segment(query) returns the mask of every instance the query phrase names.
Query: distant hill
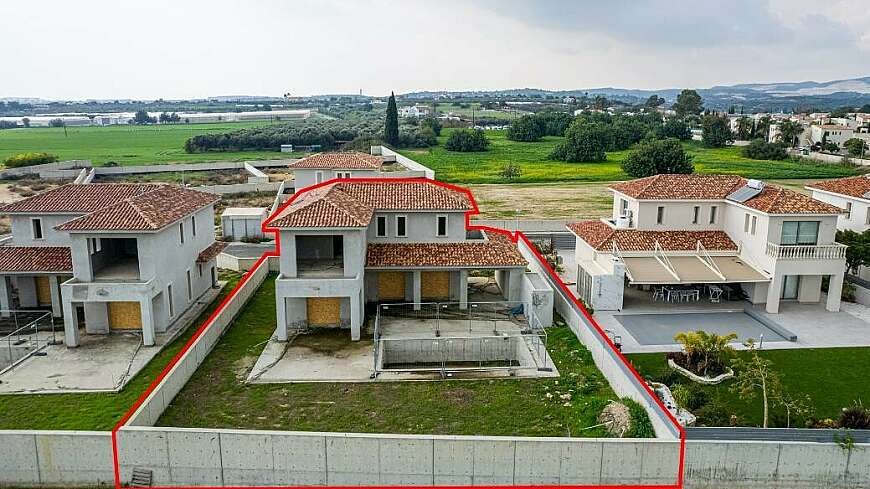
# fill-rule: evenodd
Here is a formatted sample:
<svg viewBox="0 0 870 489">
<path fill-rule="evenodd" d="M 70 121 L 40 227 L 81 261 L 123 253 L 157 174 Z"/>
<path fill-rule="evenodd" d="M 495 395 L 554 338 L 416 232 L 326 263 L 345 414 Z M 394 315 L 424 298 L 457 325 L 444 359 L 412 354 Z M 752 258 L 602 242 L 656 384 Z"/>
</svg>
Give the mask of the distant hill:
<svg viewBox="0 0 870 489">
<path fill-rule="evenodd" d="M 789 111 L 795 109 L 815 108 L 824 110 L 845 106 L 859 106 L 870 103 L 870 77 L 822 82 L 809 81 L 793 82 L 742 84 L 696 89 L 704 99 L 706 107 L 724 109 L 734 105 L 743 107 L 746 112 L 771 111 Z M 473 91 L 439 92 L 423 91 L 404 94 L 405 98 L 431 98 L 435 96 L 481 97 L 528 97 L 600 95 L 627 103 L 639 103 L 654 94 L 664 98 L 668 103 L 672 103 L 680 92 L 681 88 L 669 88 L 658 90 L 647 90 L 610 87 L 555 91 L 533 88 L 525 88 L 489 91 Z"/>
</svg>

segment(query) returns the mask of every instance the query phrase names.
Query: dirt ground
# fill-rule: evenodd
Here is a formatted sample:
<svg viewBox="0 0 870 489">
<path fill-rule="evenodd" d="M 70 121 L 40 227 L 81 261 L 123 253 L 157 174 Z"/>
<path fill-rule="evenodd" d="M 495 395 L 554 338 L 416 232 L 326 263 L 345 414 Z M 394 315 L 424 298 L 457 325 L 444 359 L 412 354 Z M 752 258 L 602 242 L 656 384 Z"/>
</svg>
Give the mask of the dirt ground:
<svg viewBox="0 0 870 489">
<path fill-rule="evenodd" d="M 607 182 L 594 182 L 592 183 L 563 183 L 541 184 L 486 184 L 469 186 L 477 202 L 481 212 L 480 218 L 501 219 L 515 217 L 515 210 L 520 209 L 520 219 L 559 219 L 599 217 L 611 213 L 611 194 L 606 188 Z"/>
<path fill-rule="evenodd" d="M 611 182 L 579 182 L 574 183 L 522 184 L 484 184 L 467 186 L 473 193 L 481 212 L 480 219 L 502 219 L 515 217 L 515 210 L 520 209 L 520 219 L 556 219 L 595 218 L 608 215 L 612 212 L 612 194 L 606 189 Z M 819 179 L 797 179 L 795 180 L 770 180 L 765 183 L 781 186 L 808 195 L 812 193 L 803 187 Z"/>
</svg>

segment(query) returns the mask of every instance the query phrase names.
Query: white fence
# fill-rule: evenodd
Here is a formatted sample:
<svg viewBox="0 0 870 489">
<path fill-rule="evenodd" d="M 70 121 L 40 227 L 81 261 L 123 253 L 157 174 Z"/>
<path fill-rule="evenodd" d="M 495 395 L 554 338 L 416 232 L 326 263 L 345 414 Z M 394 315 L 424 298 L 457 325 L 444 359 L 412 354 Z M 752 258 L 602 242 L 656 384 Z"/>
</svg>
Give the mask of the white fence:
<svg viewBox="0 0 870 489">
<path fill-rule="evenodd" d="M 212 323 L 199 335 L 191 346 L 170 370 L 162 381 L 141 404 L 126 423 L 132 426 L 153 426 L 168 405 L 183 387 L 216 344 L 226 329 L 265 280 L 272 266 L 277 269 L 277 257 L 269 257 L 245 275 L 239 289 L 219 311 Z"/>
<path fill-rule="evenodd" d="M 597 368 L 601 371 L 615 392 L 622 397 L 628 397 L 640 403 L 646 410 L 658 437 L 666 439 L 679 439 L 680 433 L 678 428 L 645 387 L 641 381 L 636 378 L 625 363 L 601 335 L 580 312 L 576 305 L 557 282 L 545 269 L 530 246 L 521 237 L 518 242 L 519 250 L 529 262 L 529 268 L 545 277 L 554 289 L 554 299 L 556 310 L 568 324 L 581 342 L 590 350 Z"/>
</svg>

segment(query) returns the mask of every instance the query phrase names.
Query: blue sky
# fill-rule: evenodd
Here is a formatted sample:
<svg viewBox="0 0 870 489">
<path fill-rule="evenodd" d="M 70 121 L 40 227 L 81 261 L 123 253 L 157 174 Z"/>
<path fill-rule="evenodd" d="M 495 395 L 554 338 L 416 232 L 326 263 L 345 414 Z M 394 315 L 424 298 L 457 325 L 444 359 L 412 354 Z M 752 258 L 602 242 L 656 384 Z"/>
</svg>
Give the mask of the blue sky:
<svg viewBox="0 0 870 489">
<path fill-rule="evenodd" d="M 0 58 L 4 73 L 0 87 L 0 96 L 63 98 L 175 98 L 235 94 L 279 94 L 363 93 L 380 95 L 390 91 L 527 88 L 565 89 L 610 86 L 637 88 L 701 87 L 747 82 L 826 80 L 870 75 L 870 11 L 865 0 L 703 0 L 632 0 L 586 1 L 552 0 L 92 0 L 82 1 L 32 0 L 0 2 Z"/>
</svg>

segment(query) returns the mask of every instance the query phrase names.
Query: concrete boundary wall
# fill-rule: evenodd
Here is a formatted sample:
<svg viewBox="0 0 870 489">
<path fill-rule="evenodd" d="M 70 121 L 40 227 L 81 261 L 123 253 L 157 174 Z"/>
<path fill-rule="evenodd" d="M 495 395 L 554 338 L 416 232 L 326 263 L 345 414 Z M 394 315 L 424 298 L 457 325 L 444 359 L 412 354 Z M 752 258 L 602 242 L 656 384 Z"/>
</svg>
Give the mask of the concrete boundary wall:
<svg viewBox="0 0 870 489">
<path fill-rule="evenodd" d="M 673 422 L 643 385 L 633 374 L 624 362 L 585 317 L 573 301 L 539 261 L 535 253 L 521 238 L 517 243 L 521 253 L 529 262 L 529 268 L 545 278 L 554 290 L 554 299 L 556 311 L 563 317 L 577 337 L 590 351 L 597 367 L 605 377 L 615 392 L 621 397 L 628 397 L 640 403 L 646 410 L 654 428 L 657 437 L 667 439 L 679 439 L 681 434 Z"/>
<path fill-rule="evenodd" d="M 419 163 L 384 146 L 380 146 L 380 156 L 394 156 L 397 162 L 411 171 L 416 172 L 422 172 L 426 178 L 435 180 L 435 171 Z M 377 150 L 372 153 L 377 153 Z"/>
<path fill-rule="evenodd" d="M 228 327 L 262 284 L 272 267 L 278 268 L 277 257 L 271 257 L 262 261 L 258 267 L 250 271 L 247 279 L 220 311 L 211 324 L 199 335 L 191 346 L 170 370 L 163 379 L 138 408 L 126 423 L 132 426 L 153 426 L 173 399 L 183 387 L 213 348 Z"/>
<path fill-rule="evenodd" d="M 280 187 L 282 182 L 267 182 L 263 183 L 247 183 L 216 185 L 210 185 L 193 187 L 193 189 L 211 193 L 220 194 L 246 193 L 251 192 L 262 192 L 275 193 Z"/>
<path fill-rule="evenodd" d="M 79 486 L 89 486 L 101 484 L 114 484 L 114 473 L 111 432 L 59 431 L 10 431 L 0 431 L 0 485 Z"/>
<path fill-rule="evenodd" d="M 518 221 L 514 219 L 472 219 L 470 224 L 474 225 L 494 227 L 507 230 L 518 230 L 527 233 L 538 233 L 542 232 L 549 233 L 555 232 L 562 233 L 567 233 L 566 224 L 577 220 L 533 219 L 521 219 Z"/>
<path fill-rule="evenodd" d="M 11 168 L 5 169 L 0 172 L 0 178 L 14 178 L 29 175 L 38 175 L 44 178 L 43 173 L 52 174 L 56 172 L 71 172 L 73 176 L 69 178 L 74 178 L 82 168 L 91 168 L 92 164 L 90 160 L 66 160 L 57 162 L 16 168 Z"/>
<path fill-rule="evenodd" d="M 853 488 L 870 487 L 870 444 L 856 445 L 851 449 L 846 449 L 835 443 L 756 441 L 699 441 L 691 440 L 686 442 L 685 468 L 686 488 L 755 488 L 760 487 L 789 489 L 796 488 Z"/>
<path fill-rule="evenodd" d="M 421 435 L 398 435 L 165 428 L 124 427 L 117 433 L 121 481 L 129 481 L 133 468 L 146 468 L 153 471 L 155 485 L 322 485 L 339 486 L 362 485 L 599 485 L 635 484 L 654 485 L 675 485 L 679 442 L 644 439 L 523 438 Z"/>
</svg>

